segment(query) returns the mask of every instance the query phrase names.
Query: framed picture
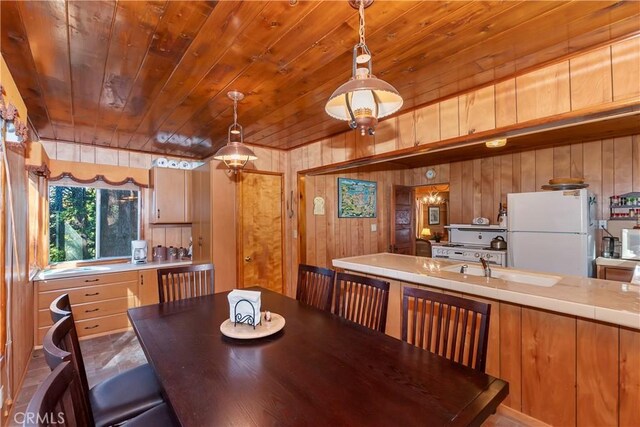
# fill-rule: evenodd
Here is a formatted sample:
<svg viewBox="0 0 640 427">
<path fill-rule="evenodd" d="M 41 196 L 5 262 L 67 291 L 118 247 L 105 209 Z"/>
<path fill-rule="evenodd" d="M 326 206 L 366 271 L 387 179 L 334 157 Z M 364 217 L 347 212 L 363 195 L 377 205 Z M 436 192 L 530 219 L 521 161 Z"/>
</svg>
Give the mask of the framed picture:
<svg viewBox="0 0 640 427">
<path fill-rule="evenodd" d="M 376 218 L 376 213 L 377 187 L 377 182 L 342 178 L 338 178 L 338 218 Z"/>
<path fill-rule="evenodd" d="M 428 221 L 429 225 L 439 225 L 440 223 L 440 207 L 438 206 L 430 206 L 428 209 Z"/>
</svg>

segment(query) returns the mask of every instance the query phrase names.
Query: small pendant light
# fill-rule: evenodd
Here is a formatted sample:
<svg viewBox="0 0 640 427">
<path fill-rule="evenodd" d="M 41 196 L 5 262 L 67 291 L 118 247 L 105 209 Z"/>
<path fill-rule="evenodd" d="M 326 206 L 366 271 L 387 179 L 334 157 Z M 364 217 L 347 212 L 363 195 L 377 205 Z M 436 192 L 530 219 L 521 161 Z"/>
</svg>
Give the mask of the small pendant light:
<svg viewBox="0 0 640 427">
<path fill-rule="evenodd" d="M 248 161 L 256 161 L 257 157 L 252 150 L 243 143 L 243 127 L 237 123 L 237 103 L 244 98 L 244 94 L 237 91 L 231 91 L 226 94 L 234 103 L 234 122 L 228 127 L 228 143 L 217 151 L 213 159 L 223 161 L 227 167 L 235 173 L 239 171 L 245 166 Z"/>
<path fill-rule="evenodd" d="M 352 75 L 351 79 L 336 89 L 329 99 L 325 107 L 326 111 L 331 117 L 349 122 L 349 126 L 353 129 L 359 128 L 362 135 L 368 134 L 373 135 L 379 119 L 392 114 L 399 110 L 403 104 L 403 100 L 396 89 L 388 83 L 375 77 L 372 73 L 372 59 L 371 54 L 365 42 L 365 24 L 364 9 L 371 4 L 374 0 L 349 0 L 350 5 L 359 10 L 359 41 L 353 48 Z M 366 64 L 368 65 L 358 68 L 358 64 Z"/>
</svg>

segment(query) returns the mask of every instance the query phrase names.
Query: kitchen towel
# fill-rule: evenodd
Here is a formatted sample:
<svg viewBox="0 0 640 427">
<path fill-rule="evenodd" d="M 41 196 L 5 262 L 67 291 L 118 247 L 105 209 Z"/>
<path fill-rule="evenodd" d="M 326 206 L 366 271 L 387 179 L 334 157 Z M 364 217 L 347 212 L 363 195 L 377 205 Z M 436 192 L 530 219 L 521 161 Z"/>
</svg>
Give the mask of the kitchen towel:
<svg viewBox="0 0 640 427">
<path fill-rule="evenodd" d="M 233 290 L 228 294 L 228 298 L 230 313 L 230 322 L 239 322 L 250 324 L 253 326 L 259 325 L 261 316 L 260 314 L 261 306 L 261 292 L 257 291 Z"/>
</svg>

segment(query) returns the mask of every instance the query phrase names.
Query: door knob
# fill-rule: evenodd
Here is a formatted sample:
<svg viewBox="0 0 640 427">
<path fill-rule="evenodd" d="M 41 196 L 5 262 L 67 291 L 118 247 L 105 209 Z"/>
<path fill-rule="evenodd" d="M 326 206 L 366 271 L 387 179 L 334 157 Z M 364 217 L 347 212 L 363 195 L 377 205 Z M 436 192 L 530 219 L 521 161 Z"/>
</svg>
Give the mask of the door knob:
<svg viewBox="0 0 640 427">
<path fill-rule="evenodd" d="M 249 256 L 248 256 L 243 259 L 247 262 L 249 262 L 253 259 Z"/>
</svg>

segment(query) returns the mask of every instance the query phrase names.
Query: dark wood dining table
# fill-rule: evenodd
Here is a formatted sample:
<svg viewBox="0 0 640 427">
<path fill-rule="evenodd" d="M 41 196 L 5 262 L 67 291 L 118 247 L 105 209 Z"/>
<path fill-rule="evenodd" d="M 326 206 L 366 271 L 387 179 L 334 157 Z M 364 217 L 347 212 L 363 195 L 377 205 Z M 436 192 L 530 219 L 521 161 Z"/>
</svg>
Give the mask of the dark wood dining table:
<svg viewBox="0 0 640 427">
<path fill-rule="evenodd" d="M 142 347 L 160 382 L 171 406 L 183 426 L 311 425 L 334 426 L 357 425 L 375 426 L 450 425 L 479 425 L 492 414 L 508 393 L 508 383 L 458 364 L 378 332 L 373 331 L 266 289 L 252 288 L 261 291 L 262 309 L 282 315 L 287 322 L 283 330 L 271 336 L 253 340 L 240 340 L 224 337 L 219 326 L 230 316 L 226 293 L 130 309 L 129 317 Z"/>
</svg>

